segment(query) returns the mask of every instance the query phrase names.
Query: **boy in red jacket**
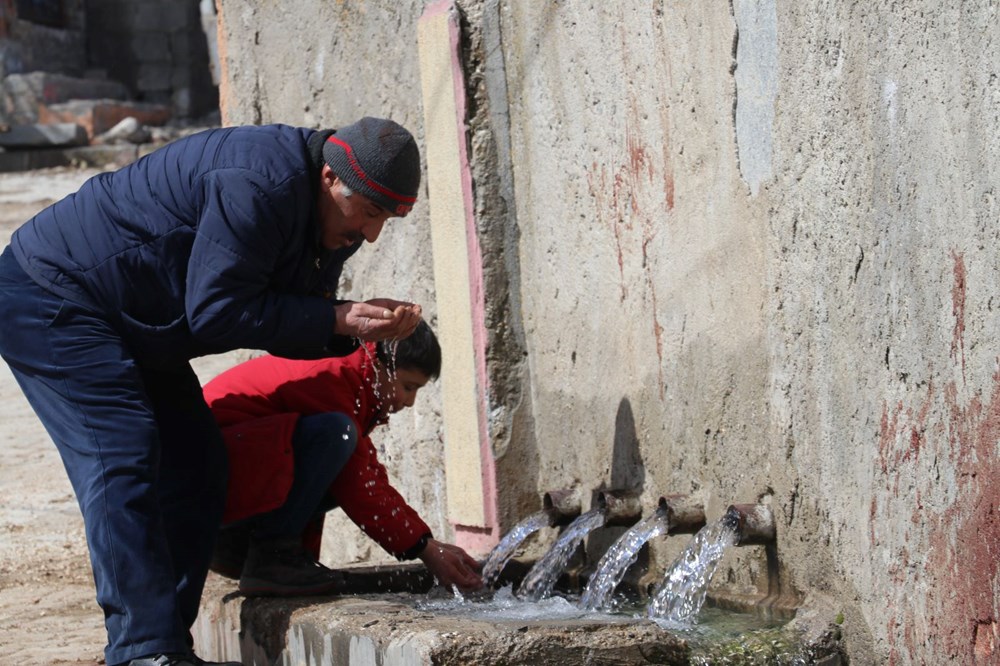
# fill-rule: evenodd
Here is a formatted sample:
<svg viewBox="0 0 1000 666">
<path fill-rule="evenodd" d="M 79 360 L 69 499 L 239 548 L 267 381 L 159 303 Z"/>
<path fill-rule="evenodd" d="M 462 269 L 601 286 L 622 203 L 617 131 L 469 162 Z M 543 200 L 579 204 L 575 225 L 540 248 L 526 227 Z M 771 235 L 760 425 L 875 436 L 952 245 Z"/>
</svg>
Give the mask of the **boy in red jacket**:
<svg viewBox="0 0 1000 666">
<path fill-rule="evenodd" d="M 321 594 L 336 590 L 340 576 L 318 562 L 323 513 L 337 505 L 369 536 L 400 560 L 419 557 L 440 583 L 468 590 L 482 587 L 478 563 L 461 548 L 436 541 L 427 525 L 393 488 L 368 436 L 373 428 L 388 421 L 389 415 L 413 405 L 418 390 L 440 373 L 441 350 L 431 328 L 422 321 L 411 336 L 399 341 L 363 344 L 350 356 L 303 361 L 264 356 L 247 361 L 219 375 L 204 387 L 205 398 L 221 428 L 229 454 L 230 474 L 224 522 L 212 568 L 225 575 L 238 575 L 243 594 L 285 596 Z"/>
</svg>

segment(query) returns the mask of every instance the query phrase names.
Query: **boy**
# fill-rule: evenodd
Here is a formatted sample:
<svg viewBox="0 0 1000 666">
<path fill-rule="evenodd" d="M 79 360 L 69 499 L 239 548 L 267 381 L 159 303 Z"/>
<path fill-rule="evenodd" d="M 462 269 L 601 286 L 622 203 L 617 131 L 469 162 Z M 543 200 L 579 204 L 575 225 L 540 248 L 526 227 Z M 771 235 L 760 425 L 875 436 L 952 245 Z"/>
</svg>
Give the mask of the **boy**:
<svg viewBox="0 0 1000 666">
<path fill-rule="evenodd" d="M 247 361 L 219 375 L 204 387 L 205 398 L 221 428 L 229 454 L 230 478 L 223 526 L 212 568 L 223 575 L 239 576 L 239 590 L 247 595 L 295 596 L 334 592 L 341 578 L 318 561 L 323 512 L 338 506 L 384 549 L 399 559 L 420 558 L 440 583 L 468 590 L 482 587 L 478 564 L 463 549 L 434 540 L 428 527 L 390 484 L 368 435 L 374 427 L 387 422 L 390 414 L 412 406 L 419 389 L 440 373 L 441 351 L 431 327 L 421 320 L 413 334 L 397 342 L 365 343 L 350 356 L 303 361 L 266 356 Z"/>
</svg>

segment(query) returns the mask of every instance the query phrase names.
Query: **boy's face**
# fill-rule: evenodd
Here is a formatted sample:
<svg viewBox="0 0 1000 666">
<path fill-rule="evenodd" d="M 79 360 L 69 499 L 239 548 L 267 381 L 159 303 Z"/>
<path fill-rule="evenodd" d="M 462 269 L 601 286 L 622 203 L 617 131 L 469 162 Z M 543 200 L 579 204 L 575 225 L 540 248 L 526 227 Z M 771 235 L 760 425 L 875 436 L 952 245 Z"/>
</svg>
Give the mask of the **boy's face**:
<svg viewBox="0 0 1000 666">
<path fill-rule="evenodd" d="M 430 378 L 421 371 L 411 368 L 398 368 L 394 377 L 388 381 L 389 395 L 389 413 L 395 413 L 413 406 L 418 391 L 426 385 Z"/>
</svg>

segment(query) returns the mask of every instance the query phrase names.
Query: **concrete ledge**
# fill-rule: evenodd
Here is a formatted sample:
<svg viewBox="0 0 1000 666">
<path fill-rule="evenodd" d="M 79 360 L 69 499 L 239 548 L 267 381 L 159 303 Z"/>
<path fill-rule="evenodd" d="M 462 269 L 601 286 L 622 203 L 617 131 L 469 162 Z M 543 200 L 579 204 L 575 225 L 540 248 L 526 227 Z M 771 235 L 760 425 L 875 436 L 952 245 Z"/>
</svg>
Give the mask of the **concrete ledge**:
<svg viewBox="0 0 1000 666">
<path fill-rule="evenodd" d="M 236 659 L 247 665 L 392 666 L 492 664 L 566 666 L 589 664 L 689 664 L 690 650 L 686 642 L 648 621 L 629 620 L 617 623 L 582 620 L 486 620 L 450 615 L 438 615 L 411 607 L 414 595 L 393 594 L 366 594 L 294 599 L 247 599 L 235 591 L 235 583 L 212 575 L 207 583 L 201 613 L 195 628 L 196 649 L 204 659 Z"/>
<path fill-rule="evenodd" d="M 332 596 L 290 599 L 248 599 L 237 593 L 235 582 L 210 574 L 194 633 L 196 650 L 203 658 L 235 660 L 250 666 L 395 666 L 480 664 L 570 666 L 587 663 L 623 665 L 717 663 L 735 664 L 788 663 L 805 663 L 837 666 L 844 663 L 838 626 L 831 624 L 833 610 L 815 600 L 807 613 L 796 613 L 789 598 L 784 604 L 714 593 L 709 604 L 777 619 L 795 617 L 790 623 L 735 632 L 732 627 L 709 640 L 677 635 L 642 617 L 600 615 L 578 618 L 531 619 L 498 617 L 495 608 L 476 616 L 475 601 L 461 607 L 462 611 L 438 611 L 414 607 L 419 600 L 449 600 L 452 594 L 437 587 L 421 563 L 339 569 L 345 577 L 343 592 Z M 504 569 L 500 586 L 520 582 L 533 563 L 513 558 Z M 556 586 L 561 591 L 579 590 L 588 576 L 582 571 L 562 574 Z M 625 599 L 645 600 L 643 588 L 626 581 L 619 590 Z"/>
<path fill-rule="evenodd" d="M 63 166 L 88 166 L 92 167 L 123 166 L 135 160 L 159 146 L 151 144 L 141 146 L 131 145 L 113 145 L 87 146 L 68 148 L 52 148 L 28 150 L 11 150 L 0 153 L 0 172 L 15 172 Z"/>
<path fill-rule="evenodd" d="M 83 127 L 74 123 L 66 122 L 58 122 L 50 124 L 20 124 L 3 128 L 0 132 L 0 147 L 11 149 L 23 148 L 28 149 L 54 147 L 67 147 L 88 145 L 87 133 Z"/>
</svg>

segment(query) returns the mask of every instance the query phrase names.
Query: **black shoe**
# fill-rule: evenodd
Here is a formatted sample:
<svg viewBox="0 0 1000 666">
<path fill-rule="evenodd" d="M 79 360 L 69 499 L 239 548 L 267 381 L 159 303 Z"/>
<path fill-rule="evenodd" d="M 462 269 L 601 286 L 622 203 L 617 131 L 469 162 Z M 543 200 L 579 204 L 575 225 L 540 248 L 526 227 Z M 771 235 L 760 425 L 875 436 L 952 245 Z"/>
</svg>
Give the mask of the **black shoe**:
<svg viewBox="0 0 1000 666">
<path fill-rule="evenodd" d="M 250 525 L 241 524 L 235 526 L 227 527 L 220 529 L 216 537 L 210 569 L 220 575 L 235 580 L 239 580 L 247 555 L 250 538 Z"/>
<path fill-rule="evenodd" d="M 305 596 L 327 594 L 332 592 L 343 584 L 343 575 L 326 567 L 318 562 L 302 547 L 299 538 L 264 541 L 252 541 L 247 556 L 239 583 L 239 591 L 248 596 Z"/>
<path fill-rule="evenodd" d="M 192 652 L 187 654 L 160 654 L 131 660 L 127 666 L 241 666 L 241 662 L 209 662 L 201 659 Z"/>
<path fill-rule="evenodd" d="M 224 661 L 226 662 L 214 662 L 206 661 L 200 658 L 192 652 L 186 657 L 196 666 L 242 666 L 242 662 Z"/>
</svg>

